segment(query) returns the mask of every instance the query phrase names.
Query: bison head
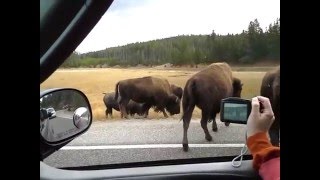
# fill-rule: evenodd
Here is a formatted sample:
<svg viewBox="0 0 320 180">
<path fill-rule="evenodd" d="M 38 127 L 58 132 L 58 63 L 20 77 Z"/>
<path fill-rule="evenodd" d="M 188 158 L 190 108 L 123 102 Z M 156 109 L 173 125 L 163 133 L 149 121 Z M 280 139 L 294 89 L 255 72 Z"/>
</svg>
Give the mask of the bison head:
<svg viewBox="0 0 320 180">
<path fill-rule="evenodd" d="M 240 79 L 234 77 L 233 80 L 233 85 L 232 83 L 233 87 L 233 97 L 241 97 L 242 88 L 243 84 L 242 84 Z"/>
<path fill-rule="evenodd" d="M 170 95 L 169 96 L 168 101 L 166 106 L 166 110 L 171 114 L 169 115 L 179 114 L 180 112 L 180 100 L 176 95 L 172 94 Z"/>
<path fill-rule="evenodd" d="M 170 85 L 172 93 L 179 97 L 179 99 L 181 99 L 183 94 L 183 89 L 180 87 L 176 86 L 172 84 Z"/>
</svg>

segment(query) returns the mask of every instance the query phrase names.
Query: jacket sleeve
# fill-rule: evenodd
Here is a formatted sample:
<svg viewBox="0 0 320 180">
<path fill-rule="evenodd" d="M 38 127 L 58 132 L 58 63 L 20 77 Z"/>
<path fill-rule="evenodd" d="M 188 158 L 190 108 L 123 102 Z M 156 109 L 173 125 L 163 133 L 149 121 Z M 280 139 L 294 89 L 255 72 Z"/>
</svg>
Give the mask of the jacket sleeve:
<svg viewBox="0 0 320 180">
<path fill-rule="evenodd" d="M 272 145 L 269 140 L 266 133 L 264 132 L 259 132 L 254 135 L 249 137 L 247 141 L 247 144 L 249 149 L 252 154 L 253 158 L 253 168 L 259 171 L 260 176 L 264 179 L 280 179 L 280 148 Z"/>
<path fill-rule="evenodd" d="M 261 166 L 259 170 L 259 175 L 265 180 L 276 180 L 280 179 L 280 157 L 278 157 L 269 160 L 261 164 Z"/>
</svg>

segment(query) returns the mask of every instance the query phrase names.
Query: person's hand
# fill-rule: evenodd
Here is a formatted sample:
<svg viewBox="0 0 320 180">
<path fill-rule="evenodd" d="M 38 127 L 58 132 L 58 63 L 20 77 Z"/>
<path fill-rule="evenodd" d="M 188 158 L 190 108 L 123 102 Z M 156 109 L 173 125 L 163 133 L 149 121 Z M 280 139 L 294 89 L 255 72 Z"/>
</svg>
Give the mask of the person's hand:
<svg viewBox="0 0 320 180">
<path fill-rule="evenodd" d="M 274 120 L 274 115 L 269 99 L 265 97 L 259 96 L 252 98 L 252 109 L 247 122 L 247 138 L 259 132 L 265 132 L 267 133 L 272 124 Z M 262 106 L 261 108 L 260 106 L 260 102 Z"/>
</svg>

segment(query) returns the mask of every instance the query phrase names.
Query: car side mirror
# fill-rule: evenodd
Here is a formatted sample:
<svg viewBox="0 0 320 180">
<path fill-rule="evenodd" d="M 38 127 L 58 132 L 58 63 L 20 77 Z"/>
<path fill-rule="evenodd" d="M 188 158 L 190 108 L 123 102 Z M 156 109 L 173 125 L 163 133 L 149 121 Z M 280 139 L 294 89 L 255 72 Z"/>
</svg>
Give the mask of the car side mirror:
<svg viewBox="0 0 320 180">
<path fill-rule="evenodd" d="M 89 120 L 91 116 L 88 110 L 88 108 L 84 107 L 80 107 L 76 109 L 73 115 L 73 122 L 74 126 L 78 128 L 78 129 L 82 129 L 86 127 L 88 125 L 89 121 Z"/>
<path fill-rule="evenodd" d="M 40 134 L 45 143 L 52 145 L 60 144 L 73 139 L 86 131 L 90 126 L 92 122 L 92 114 L 91 107 L 87 98 L 81 91 L 74 89 L 68 89 L 65 88 L 61 89 L 53 89 L 45 91 L 40 94 Z"/>
</svg>

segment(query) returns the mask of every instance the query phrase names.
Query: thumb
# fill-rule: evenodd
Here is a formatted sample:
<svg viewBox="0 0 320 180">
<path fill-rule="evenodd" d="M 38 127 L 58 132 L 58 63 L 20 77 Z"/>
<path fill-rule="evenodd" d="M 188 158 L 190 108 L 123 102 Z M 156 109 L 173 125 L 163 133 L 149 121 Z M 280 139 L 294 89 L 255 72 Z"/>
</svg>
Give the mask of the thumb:
<svg viewBox="0 0 320 180">
<path fill-rule="evenodd" d="M 252 98 L 252 103 L 251 101 L 252 105 L 252 111 L 251 112 L 255 114 L 259 112 L 260 106 L 259 101 L 257 97 L 253 97 L 255 98 Z"/>
</svg>

